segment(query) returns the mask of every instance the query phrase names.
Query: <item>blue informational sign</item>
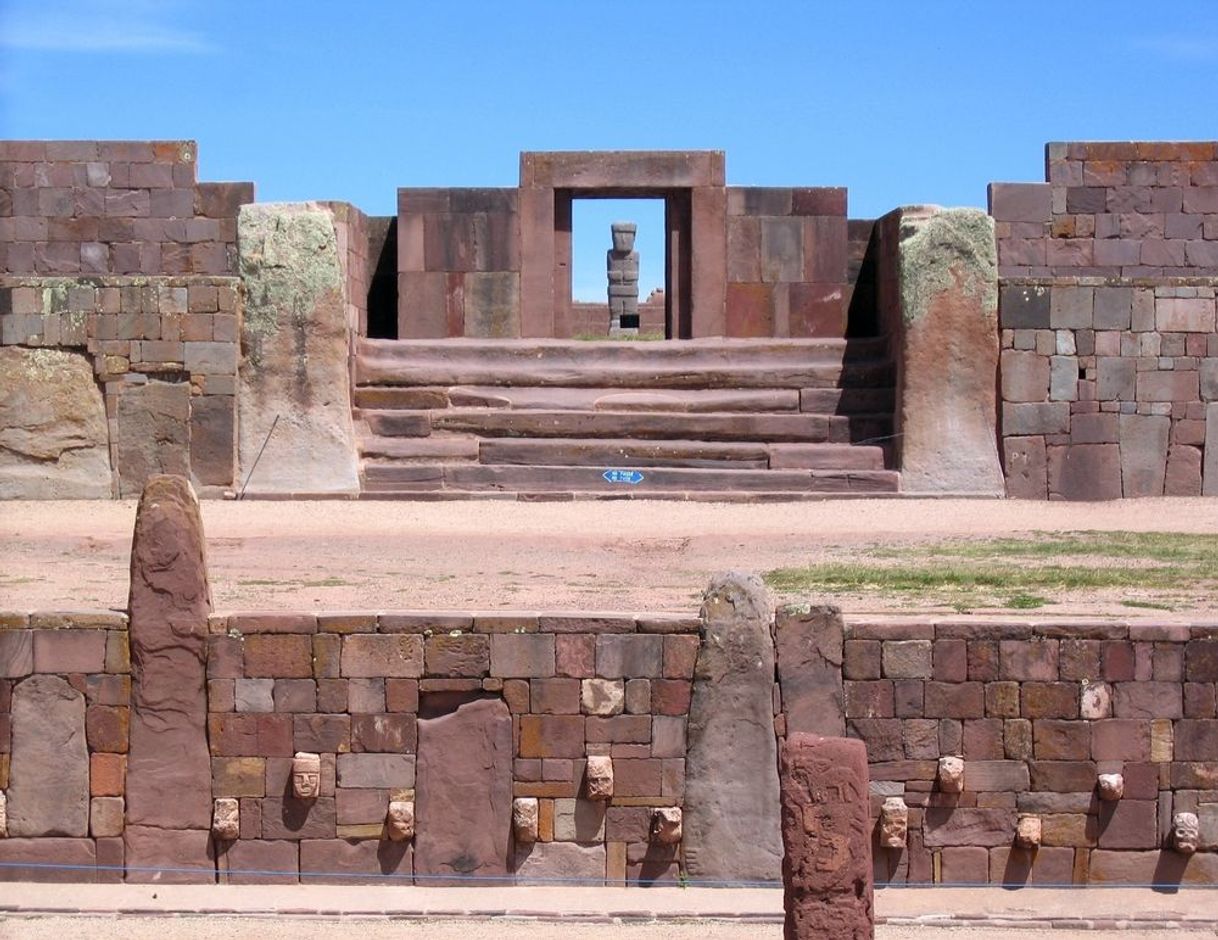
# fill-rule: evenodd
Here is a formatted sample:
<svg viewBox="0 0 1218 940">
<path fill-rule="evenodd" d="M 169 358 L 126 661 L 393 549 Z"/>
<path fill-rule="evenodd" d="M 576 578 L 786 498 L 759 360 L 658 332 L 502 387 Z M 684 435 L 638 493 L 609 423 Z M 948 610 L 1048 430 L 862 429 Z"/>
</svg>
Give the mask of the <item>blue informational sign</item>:
<svg viewBox="0 0 1218 940">
<path fill-rule="evenodd" d="M 644 476 L 641 472 L 636 470 L 608 469 L 602 474 L 604 479 L 610 483 L 623 483 L 633 485 L 637 485 L 643 481 Z"/>
</svg>

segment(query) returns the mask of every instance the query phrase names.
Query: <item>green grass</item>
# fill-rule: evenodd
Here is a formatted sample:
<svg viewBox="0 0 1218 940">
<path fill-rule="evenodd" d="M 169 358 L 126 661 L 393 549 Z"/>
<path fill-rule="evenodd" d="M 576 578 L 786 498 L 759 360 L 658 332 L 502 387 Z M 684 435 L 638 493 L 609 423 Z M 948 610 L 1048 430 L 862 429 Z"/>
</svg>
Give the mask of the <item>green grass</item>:
<svg viewBox="0 0 1218 940">
<path fill-rule="evenodd" d="M 661 333 L 647 332 L 649 333 L 623 333 L 612 336 L 589 333 L 577 333 L 572 337 L 577 341 L 593 342 L 597 341 L 652 342 L 665 340 L 666 336 Z"/>
<path fill-rule="evenodd" d="M 1218 536 L 1169 533 L 1097 532 L 1037 533 L 1028 538 L 950 540 L 911 548 L 876 548 L 860 552 L 861 557 L 845 561 L 776 569 L 765 574 L 766 583 L 780 594 L 802 593 L 907 595 L 955 607 L 993 606 L 1017 609 L 1032 609 L 1056 602 L 1055 597 L 1071 592 L 1112 591 L 1128 588 L 1150 593 L 1209 588 L 1218 583 Z M 1170 609 L 1154 598 L 1121 602 L 1126 605 Z"/>
</svg>

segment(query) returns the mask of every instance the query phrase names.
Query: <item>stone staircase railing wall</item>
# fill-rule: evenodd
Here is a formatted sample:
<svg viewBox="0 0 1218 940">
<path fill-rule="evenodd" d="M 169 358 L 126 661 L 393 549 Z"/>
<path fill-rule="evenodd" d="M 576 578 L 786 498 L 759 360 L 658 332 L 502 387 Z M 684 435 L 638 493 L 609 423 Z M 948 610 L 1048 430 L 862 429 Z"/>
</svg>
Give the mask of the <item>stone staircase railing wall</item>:
<svg viewBox="0 0 1218 940">
<path fill-rule="evenodd" d="M 991 185 L 990 210 L 996 220 L 1001 284 L 1002 363 L 1002 432 L 1008 496 L 1038 499 L 1110 499 L 1123 497 L 1218 495 L 1218 332 L 1215 321 L 1215 296 L 1218 285 L 1218 144 L 1206 143 L 1064 143 L 1047 145 L 1045 183 Z"/>
</svg>

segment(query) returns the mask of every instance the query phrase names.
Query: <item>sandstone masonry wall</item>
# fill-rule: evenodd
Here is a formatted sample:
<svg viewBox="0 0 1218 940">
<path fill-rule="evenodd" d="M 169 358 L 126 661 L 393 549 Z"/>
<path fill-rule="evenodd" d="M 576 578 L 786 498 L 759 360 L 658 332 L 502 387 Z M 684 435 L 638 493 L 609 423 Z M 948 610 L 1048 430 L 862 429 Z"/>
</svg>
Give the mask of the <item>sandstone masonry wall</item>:
<svg viewBox="0 0 1218 940">
<path fill-rule="evenodd" d="M 1215 289 L 1218 285 L 1218 144 L 1199 143 L 1049 143 L 1046 153 L 1046 184 L 992 184 L 989 199 L 998 237 L 1002 339 L 1002 432 L 1008 495 L 1027 498 L 1100 499 L 1138 496 L 1218 494 L 1218 331 L 1215 320 Z"/>
</svg>

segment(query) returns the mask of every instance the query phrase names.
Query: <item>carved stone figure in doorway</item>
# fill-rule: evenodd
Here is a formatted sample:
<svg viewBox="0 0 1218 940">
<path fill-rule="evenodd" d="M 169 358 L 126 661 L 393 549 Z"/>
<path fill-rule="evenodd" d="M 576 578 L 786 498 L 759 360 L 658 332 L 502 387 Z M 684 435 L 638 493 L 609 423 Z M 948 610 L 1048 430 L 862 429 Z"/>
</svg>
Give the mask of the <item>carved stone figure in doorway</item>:
<svg viewBox="0 0 1218 940">
<path fill-rule="evenodd" d="M 610 334 L 626 331 L 637 332 L 639 324 L 638 306 L 639 276 L 639 254 L 633 249 L 638 226 L 632 222 L 613 222 L 611 226 L 613 246 L 607 253 L 608 299 L 610 314 Z"/>
</svg>

